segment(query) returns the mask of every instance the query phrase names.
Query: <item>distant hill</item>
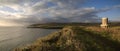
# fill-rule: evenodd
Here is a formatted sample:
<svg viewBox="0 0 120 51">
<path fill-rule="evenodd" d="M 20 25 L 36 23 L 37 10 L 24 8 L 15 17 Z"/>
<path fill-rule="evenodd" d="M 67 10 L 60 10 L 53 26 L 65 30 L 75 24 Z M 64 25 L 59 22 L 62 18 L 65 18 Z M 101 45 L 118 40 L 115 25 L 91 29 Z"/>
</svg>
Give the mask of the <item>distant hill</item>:
<svg viewBox="0 0 120 51">
<path fill-rule="evenodd" d="M 99 27 L 101 23 L 44 23 L 40 24 L 34 24 L 27 26 L 30 28 L 45 28 L 52 29 L 50 28 L 56 29 L 54 28 L 58 29 L 56 28 L 62 28 L 66 26 L 98 26 Z M 109 22 L 109 26 L 120 26 L 120 22 Z"/>
</svg>

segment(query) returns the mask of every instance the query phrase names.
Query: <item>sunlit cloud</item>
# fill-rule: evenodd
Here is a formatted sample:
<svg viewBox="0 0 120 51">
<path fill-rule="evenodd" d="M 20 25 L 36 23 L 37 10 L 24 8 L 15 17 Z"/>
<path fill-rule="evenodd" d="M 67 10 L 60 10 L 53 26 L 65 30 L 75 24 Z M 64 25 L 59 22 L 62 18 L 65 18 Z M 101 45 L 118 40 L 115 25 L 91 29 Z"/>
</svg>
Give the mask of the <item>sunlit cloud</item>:
<svg viewBox="0 0 120 51">
<path fill-rule="evenodd" d="M 100 18 L 97 14 L 99 13 L 108 11 L 113 9 L 120 8 L 120 5 L 116 5 L 112 7 L 107 7 L 99 9 L 97 9 L 93 6 L 94 7 L 86 7 L 80 6 L 86 2 L 84 1 L 88 1 L 86 0 L 0 0 L 0 25 L 21 25 L 19 24 L 23 25 L 27 25 L 35 23 L 39 23 L 54 22 L 98 22 Z"/>
</svg>

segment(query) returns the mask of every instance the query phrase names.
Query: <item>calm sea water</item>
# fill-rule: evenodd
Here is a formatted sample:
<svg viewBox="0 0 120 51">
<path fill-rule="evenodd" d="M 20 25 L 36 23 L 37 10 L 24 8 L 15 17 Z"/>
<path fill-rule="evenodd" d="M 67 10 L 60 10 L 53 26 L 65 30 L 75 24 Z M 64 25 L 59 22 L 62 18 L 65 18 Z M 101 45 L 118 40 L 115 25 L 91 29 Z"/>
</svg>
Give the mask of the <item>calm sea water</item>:
<svg viewBox="0 0 120 51">
<path fill-rule="evenodd" d="M 32 28 L 18 27 L 0 27 L 0 51 L 11 51 L 15 48 L 19 46 L 21 46 L 32 43 L 33 42 L 38 38 L 41 37 L 43 37 L 55 31 L 57 31 L 57 29 L 44 29 L 36 28 Z"/>
</svg>

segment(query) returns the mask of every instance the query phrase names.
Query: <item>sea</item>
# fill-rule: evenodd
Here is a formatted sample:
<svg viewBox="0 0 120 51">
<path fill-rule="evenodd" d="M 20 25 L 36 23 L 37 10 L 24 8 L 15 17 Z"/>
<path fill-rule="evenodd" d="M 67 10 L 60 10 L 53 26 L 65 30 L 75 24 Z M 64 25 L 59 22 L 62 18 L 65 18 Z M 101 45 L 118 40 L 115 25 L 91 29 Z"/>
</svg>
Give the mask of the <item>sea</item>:
<svg viewBox="0 0 120 51">
<path fill-rule="evenodd" d="M 37 40 L 39 38 L 47 36 L 48 34 L 52 34 L 51 33 L 56 31 L 60 29 L 48 29 L 34 28 L 18 27 L 0 27 L 0 51 L 14 51 L 12 50 L 19 47 L 26 46 L 28 44 L 30 44 Z"/>
</svg>

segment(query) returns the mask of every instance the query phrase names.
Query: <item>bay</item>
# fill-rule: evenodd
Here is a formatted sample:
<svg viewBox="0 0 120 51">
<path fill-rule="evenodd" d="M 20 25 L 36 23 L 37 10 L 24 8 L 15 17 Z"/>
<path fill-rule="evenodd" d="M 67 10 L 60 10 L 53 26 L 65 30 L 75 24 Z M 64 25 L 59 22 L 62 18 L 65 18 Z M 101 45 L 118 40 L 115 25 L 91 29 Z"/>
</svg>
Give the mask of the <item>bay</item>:
<svg viewBox="0 0 120 51">
<path fill-rule="evenodd" d="M 52 33 L 53 32 L 57 31 L 59 29 L 47 29 L 33 28 L 19 27 L 0 27 L 0 51 L 11 51 L 15 48 L 17 48 L 17 47 L 26 45 L 32 43 L 37 39 L 41 37 L 43 37 L 47 35 Z"/>
</svg>

